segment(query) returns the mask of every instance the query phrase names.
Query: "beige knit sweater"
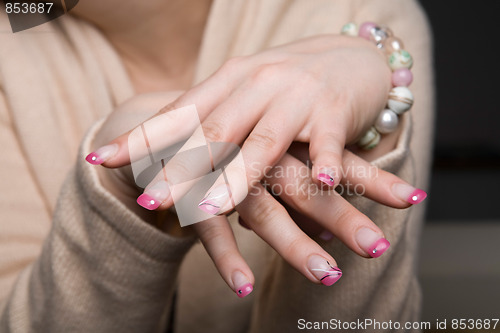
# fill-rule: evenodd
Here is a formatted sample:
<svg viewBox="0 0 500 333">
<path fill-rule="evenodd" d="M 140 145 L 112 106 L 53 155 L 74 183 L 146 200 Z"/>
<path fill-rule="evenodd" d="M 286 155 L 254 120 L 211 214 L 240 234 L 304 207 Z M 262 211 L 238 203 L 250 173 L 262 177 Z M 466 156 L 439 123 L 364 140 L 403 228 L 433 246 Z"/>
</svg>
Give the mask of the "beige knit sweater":
<svg viewBox="0 0 500 333">
<path fill-rule="evenodd" d="M 423 207 L 398 210 L 385 207 L 363 198 L 350 198 L 351 202 L 383 229 L 393 247 L 379 259 L 362 259 L 336 240 L 326 243 L 318 240 L 337 260 L 345 274 L 332 288 L 313 284 L 294 270 L 251 232 L 233 224 L 241 250 L 256 275 L 255 290 L 250 296 L 240 299 L 225 285 L 201 245 L 192 239 L 177 239 L 164 234 L 139 219 L 100 185 L 94 167 L 84 162 L 96 128 L 85 134 L 92 124 L 112 111 L 115 106 L 135 94 L 120 58 L 96 28 L 69 16 L 21 33 L 10 34 L 7 17 L 2 13 L 0 22 L 0 332 L 163 332 L 172 322 L 175 332 L 295 332 L 300 318 L 308 321 L 353 320 L 369 318 L 385 321 L 413 321 L 418 319 L 421 302 L 415 267 Z M 416 101 L 395 150 L 375 161 L 377 165 L 396 174 L 419 187 L 426 188 L 432 137 L 433 92 L 430 31 L 420 7 L 412 0 L 215 0 L 207 24 L 196 76 L 197 83 L 213 72 L 230 56 L 250 54 L 269 47 L 312 35 L 338 32 L 343 24 L 350 21 L 361 22 L 368 20 L 388 25 L 401 37 L 415 61 L 413 90 Z"/>
</svg>

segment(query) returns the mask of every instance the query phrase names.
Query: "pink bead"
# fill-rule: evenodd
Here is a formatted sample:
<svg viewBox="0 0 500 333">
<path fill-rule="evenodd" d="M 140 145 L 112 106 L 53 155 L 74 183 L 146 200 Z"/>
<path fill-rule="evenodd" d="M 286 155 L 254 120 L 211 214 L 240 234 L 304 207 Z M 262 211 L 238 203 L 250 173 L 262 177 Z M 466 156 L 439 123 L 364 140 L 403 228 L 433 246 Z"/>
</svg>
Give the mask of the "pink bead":
<svg viewBox="0 0 500 333">
<path fill-rule="evenodd" d="M 368 40 L 370 40 L 371 32 L 371 28 L 372 30 L 375 26 L 376 28 L 376 24 L 372 22 L 365 22 L 360 26 L 359 31 L 359 36 Z"/>
<path fill-rule="evenodd" d="M 403 86 L 407 87 L 408 86 L 412 83 L 413 77 L 412 73 L 409 69 L 405 68 L 399 68 L 392 73 L 392 85 L 396 87 Z"/>
</svg>

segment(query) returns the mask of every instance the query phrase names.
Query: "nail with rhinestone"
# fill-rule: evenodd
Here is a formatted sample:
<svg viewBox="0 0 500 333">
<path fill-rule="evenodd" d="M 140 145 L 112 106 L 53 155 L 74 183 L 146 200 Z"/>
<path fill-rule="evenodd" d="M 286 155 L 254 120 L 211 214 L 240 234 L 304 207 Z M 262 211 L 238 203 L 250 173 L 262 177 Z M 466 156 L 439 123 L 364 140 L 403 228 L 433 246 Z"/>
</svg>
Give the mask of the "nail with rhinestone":
<svg viewBox="0 0 500 333">
<path fill-rule="evenodd" d="M 329 261 L 321 256 L 317 255 L 311 255 L 308 260 L 307 266 L 309 270 L 323 285 L 330 286 L 332 285 L 340 279 L 342 275 L 342 271 L 337 267 L 332 266 Z"/>
<path fill-rule="evenodd" d="M 423 201 L 427 197 L 427 193 L 420 189 L 415 188 L 407 184 L 401 183 L 397 183 L 392 186 L 392 191 L 395 196 L 400 199 L 404 201 L 414 205 L 419 203 Z"/>
<path fill-rule="evenodd" d="M 317 178 L 317 179 L 323 183 L 331 187 L 332 187 L 335 185 L 334 178 L 334 173 L 332 169 L 326 168 L 324 168 L 319 171 Z"/>
<path fill-rule="evenodd" d="M 95 151 L 91 153 L 86 156 L 86 161 L 91 164 L 95 165 L 99 165 L 103 163 L 107 160 L 114 156 L 118 151 L 119 146 L 117 145 L 119 144 L 111 144 L 113 145 L 108 145 L 101 147 Z"/>
<path fill-rule="evenodd" d="M 158 208 L 168 197 L 170 193 L 169 187 L 167 181 L 161 180 L 145 190 L 143 194 L 140 195 L 137 199 L 137 203 L 141 206 L 149 210 L 154 210 Z"/>
<path fill-rule="evenodd" d="M 253 290 L 253 286 L 249 281 L 246 275 L 239 271 L 235 271 L 232 275 L 232 282 L 234 287 L 235 293 L 236 293 L 238 297 L 242 298 L 250 294 Z"/>
<path fill-rule="evenodd" d="M 390 247 L 390 243 L 382 236 L 380 234 L 369 228 L 362 228 L 356 232 L 356 240 L 361 249 L 363 249 L 370 257 L 375 258 L 379 257 Z"/>
</svg>

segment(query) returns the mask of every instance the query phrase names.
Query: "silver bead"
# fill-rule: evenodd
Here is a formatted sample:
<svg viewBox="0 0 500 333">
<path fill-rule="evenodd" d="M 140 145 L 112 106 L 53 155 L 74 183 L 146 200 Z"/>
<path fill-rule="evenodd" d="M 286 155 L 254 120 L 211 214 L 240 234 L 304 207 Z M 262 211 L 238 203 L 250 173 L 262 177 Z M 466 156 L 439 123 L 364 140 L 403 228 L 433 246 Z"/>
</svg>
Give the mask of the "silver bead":
<svg viewBox="0 0 500 333">
<path fill-rule="evenodd" d="M 401 86 L 399 87 L 395 87 L 390 91 L 388 101 L 388 107 L 392 110 L 399 115 L 406 111 L 410 109 L 413 104 L 414 99 L 413 95 L 410 90 L 406 87 Z"/>
<path fill-rule="evenodd" d="M 380 28 L 380 29 L 384 31 L 387 35 L 389 37 L 393 37 L 394 35 L 391 29 L 388 27 L 384 25 L 382 25 L 378 27 Z"/>
<path fill-rule="evenodd" d="M 397 114 L 393 111 L 389 109 L 384 109 L 379 115 L 376 121 L 374 126 L 378 132 L 382 133 L 380 134 L 385 134 L 393 132 L 397 129 L 399 123 Z"/>
<path fill-rule="evenodd" d="M 372 149 L 376 147 L 380 141 L 381 136 L 379 132 L 372 126 L 358 141 L 357 143 L 359 147 L 363 149 L 368 150 Z"/>
<path fill-rule="evenodd" d="M 376 44 L 378 48 L 383 48 L 385 40 L 389 37 L 388 33 L 386 31 L 379 27 L 375 27 L 371 29 L 370 34 L 370 40 Z"/>
</svg>

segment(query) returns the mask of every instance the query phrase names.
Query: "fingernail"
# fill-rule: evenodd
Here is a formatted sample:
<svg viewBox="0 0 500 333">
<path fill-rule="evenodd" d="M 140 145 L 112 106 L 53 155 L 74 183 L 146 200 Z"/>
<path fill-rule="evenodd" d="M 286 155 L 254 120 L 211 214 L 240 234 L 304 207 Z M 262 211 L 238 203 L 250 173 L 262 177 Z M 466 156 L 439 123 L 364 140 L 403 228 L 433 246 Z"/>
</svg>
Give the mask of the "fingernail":
<svg viewBox="0 0 500 333">
<path fill-rule="evenodd" d="M 395 196 L 411 204 L 417 204 L 423 201 L 427 197 L 427 193 L 420 189 L 415 188 L 409 185 L 401 183 L 397 183 L 392 186 L 392 191 Z"/>
<path fill-rule="evenodd" d="M 239 271 L 235 271 L 232 275 L 232 279 L 233 285 L 235 289 L 235 293 L 239 296 L 238 297 L 242 298 L 248 295 L 253 291 L 253 287 L 246 276 L 241 272 Z"/>
<path fill-rule="evenodd" d="M 331 232 L 327 230 L 323 230 L 319 236 L 322 240 L 328 241 L 332 240 L 334 236 Z"/>
<path fill-rule="evenodd" d="M 334 180 L 334 175 L 333 170 L 324 168 L 326 169 L 322 169 L 318 172 L 320 172 L 317 177 L 318 180 L 329 186 L 333 187 L 335 183 Z"/>
<path fill-rule="evenodd" d="M 142 194 L 137 198 L 137 203 L 141 206 L 149 210 L 155 210 L 160 206 L 162 202 L 166 200 L 170 194 L 168 183 L 163 180 L 158 182 L 149 188 Z"/>
<path fill-rule="evenodd" d="M 229 189 L 227 185 L 223 184 L 216 187 L 209 192 L 202 200 L 198 205 L 198 208 L 207 213 L 213 215 L 217 215 L 222 207 L 227 203 L 230 198 Z"/>
<path fill-rule="evenodd" d="M 376 258 L 380 257 L 390 246 L 390 243 L 383 237 L 382 237 L 376 232 L 369 228 L 362 228 L 356 232 L 356 240 L 361 248 L 368 253 L 371 257 Z"/>
<path fill-rule="evenodd" d="M 308 260 L 308 268 L 315 277 L 323 284 L 327 286 L 331 286 L 340 279 L 342 275 L 342 271 L 338 267 L 334 267 L 324 258 L 318 255 L 311 255 Z"/>
<path fill-rule="evenodd" d="M 94 152 L 91 153 L 86 156 L 86 161 L 91 164 L 95 165 L 99 165 L 103 163 L 107 160 L 112 157 L 117 153 L 118 149 L 118 144 L 111 144 L 113 145 L 108 145 L 101 147 Z"/>
</svg>

